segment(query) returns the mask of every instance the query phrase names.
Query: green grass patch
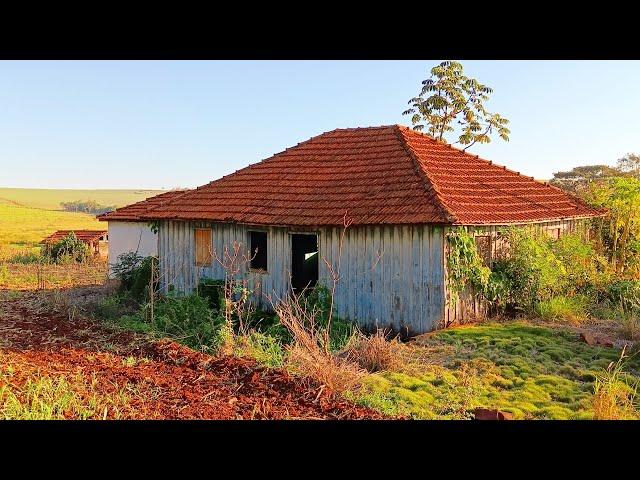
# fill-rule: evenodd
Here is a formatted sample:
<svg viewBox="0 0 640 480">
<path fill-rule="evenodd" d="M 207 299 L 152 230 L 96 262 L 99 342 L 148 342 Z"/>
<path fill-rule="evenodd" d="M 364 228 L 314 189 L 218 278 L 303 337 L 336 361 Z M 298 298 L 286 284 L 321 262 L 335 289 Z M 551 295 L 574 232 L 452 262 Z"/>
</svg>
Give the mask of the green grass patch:
<svg viewBox="0 0 640 480">
<path fill-rule="evenodd" d="M 81 213 L 45 210 L 12 205 L 6 205 L 0 204 L 0 249 L 4 251 L 12 250 L 8 253 L 0 252 L 4 258 L 14 254 L 20 253 L 24 250 L 36 246 L 42 239 L 58 230 L 87 229 L 106 230 L 106 223 L 97 221 L 93 215 Z"/>
<path fill-rule="evenodd" d="M 592 405 L 595 376 L 619 357 L 619 350 L 589 346 L 579 341 L 576 334 L 563 329 L 553 329 L 516 322 L 505 324 L 491 323 L 469 327 L 441 331 L 425 339 L 422 345 L 413 347 L 428 361 L 430 351 L 441 351 L 443 347 L 451 347 L 455 354 L 437 364 L 424 364 L 410 374 L 385 372 L 370 376 L 365 385 L 364 391 L 354 397 L 357 402 L 389 413 L 409 415 L 416 418 L 468 418 L 470 411 L 477 407 L 497 408 L 514 414 L 518 419 L 584 419 L 593 417 Z M 636 376 L 639 366 L 637 358 L 631 358 L 627 365 Z"/>
<path fill-rule="evenodd" d="M 15 386 L 10 380 L 13 374 L 10 366 L 0 372 L 0 419 L 21 420 L 91 419 L 122 418 L 125 412 L 129 413 L 129 405 L 131 398 L 137 395 L 135 386 L 128 384 L 114 392 L 106 394 L 99 391 L 96 376 L 87 379 L 79 374 L 69 378 L 62 376 L 57 377 L 41 376 L 30 378 L 22 386 Z"/>
<path fill-rule="evenodd" d="M 540 301 L 535 308 L 536 313 L 543 319 L 549 321 L 564 321 L 570 323 L 579 323 L 585 320 L 587 316 L 587 308 L 589 304 L 589 299 L 581 295 L 573 296 L 559 296 L 546 300 Z"/>
</svg>

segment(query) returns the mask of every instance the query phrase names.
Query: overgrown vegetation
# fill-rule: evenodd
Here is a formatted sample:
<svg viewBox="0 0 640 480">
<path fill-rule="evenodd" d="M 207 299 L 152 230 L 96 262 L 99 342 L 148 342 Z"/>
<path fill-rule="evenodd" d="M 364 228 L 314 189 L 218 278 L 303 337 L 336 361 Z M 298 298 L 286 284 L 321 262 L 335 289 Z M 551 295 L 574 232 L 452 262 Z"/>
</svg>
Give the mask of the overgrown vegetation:
<svg viewBox="0 0 640 480">
<path fill-rule="evenodd" d="M 408 345 L 387 337 L 381 330 L 369 336 L 333 316 L 331 299 L 335 288 L 319 286 L 312 290 L 273 301 L 275 315 L 259 311 L 249 302 L 253 293 L 240 273 L 241 249 L 236 247 L 220 259 L 226 273 L 224 280 L 204 279 L 191 295 L 156 295 L 155 286 L 136 298 L 131 291 L 139 274 L 143 284 L 151 285 L 152 276 L 140 274 L 145 259 L 124 256 L 116 270 L 123 281 L 119 295 L 107 299 L 97 308 L 98 315 L 124 328 L 170 338 L 201 351 L 217 355 L 249 356 L 268 368 L 284 368 L 355 401 L 388 414 L 422 418 L 472 418 L 475 407 L 498 408 L 520 418 L 600 418 L 607 415 L 629 418 L 638 412 L 627 406 L 624 414 L 604 412 L 604 377 L 611 362 L 616 362 L 616 351 L 579 342 L 577 334 L 562 328 L 553 329 L 521 323 L 489 324 L 438 332 L 417 344 Z M 513 248 L 490 267 L 485 266 L 476 249 L 473 237 L 463 229 L 454 233 L 450 281 L 461 291 L 471 285 L 503 312 L 509 308 L 560 323 L 580 323 L 600 309 L 620 320 L 619 315 L 636 315 L 638 291 L 634 281 L 613 276 L 592 244 L 575 235 L 553 239 L 534 231 L 513 228 L 502 232 Z M 635 376 L 639 366 L 634 358 L 627 364 Z M 629 335 L 636 335 L 633 325 L 628 323 Z M 623 404 L 626 397 L 616 397 L 614 401 Z"/>
<path fill-rule="evenodd" d="M 579 323 L 589 317 L 611 319 L 632 324 L 640 313 L 640 280 L 627 270 L 626 274 L 618 271 L 614 265 L 608 261 L 607 252 L 599 249 L 597 237 L 586 241 L 584 232 L 575 231 L 553 239 L 539 228 L 504 228 L 500 233 L 500 241 L 509 246 L 497 254 L 491 267 L 486 267 L 475 246 L 473 234 L 462 228 L 452 231 L 449 237 L 448 278 L 453 302 L 458 300 L 458 294 L 466 289 L 481 297 L 491 305 L 496 313 L 515 313 L 535 315 L 547 320 L 564 320 L 570 323 Z"/>
<path fill-rule="evenodd" d="M 605 371 L 597 375 L 594 387 L 593 407 L 594 419 L 599 420 L 636 420 L 640 419 L 640 411 L 637 400 L 638 379 L 630 376 L 624 369 L 626 358 L 624 348 L 621 355 L 617 362 L 611 362 Z"/>
<path fill-rule="evenodd" d="M 43 252 L 44 259 L 48 262 L 60 264 L 66 264 L 74 262 L 80 263 L 88 259 L 91 254 L 89 246 L 77 238 L 74 232 L 70 232 L 67 236 L 55 243 L 46 246 Z"/>
</svg>

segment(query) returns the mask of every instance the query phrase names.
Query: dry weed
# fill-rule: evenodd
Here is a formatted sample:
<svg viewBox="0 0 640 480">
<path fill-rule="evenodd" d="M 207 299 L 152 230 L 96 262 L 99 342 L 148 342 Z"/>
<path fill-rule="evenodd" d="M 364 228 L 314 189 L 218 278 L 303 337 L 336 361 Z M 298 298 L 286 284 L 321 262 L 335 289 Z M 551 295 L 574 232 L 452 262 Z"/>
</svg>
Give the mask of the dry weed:
<svg viewBox="0 0 640 480">
<path fill-rule="evenodd" d="M 358 388 L 366 372 L 355 363 L 344 357 L 335 355 L 329 348 L 329 336 L 325 329 L 319 326 L 320 311 L 316 308 L 305 308 L 300 296 L 292 295 L 287 300 L 281 301 L 274 306 L 280 321 L 290 332 L 293 338 L 292 344 L 287 347 L 287 364 L 293 372 L 311 379 L 335 392 L 344 392 Z"/>
<path fill-rule="evenodd" d="M 383 329 L 377 329 L 376 333 L 369 335 L 365 335 L 359 332 L 356 333 L 346 350 L 346 358 L 371 373 L 382 371 L 399 371 L 404 369 L 407 365 L 409 359 L 406 346 L 396 337 L 388 340 Z"/>
<path fill-rule="evenodd" d="M 636 419 L 640 418 L 640 413 L 636 405 L 635 400 L 637 389 L 637 383 L 631 384 L 626 380 L 624 369 L 625 349 L 623 349 L 620 359 L 616 362 L 611 362 L 606 371 L 597 377 L 594 385 L 593 408 L 593 418 L 596 420 L 617 420 Z"/>
</svg>

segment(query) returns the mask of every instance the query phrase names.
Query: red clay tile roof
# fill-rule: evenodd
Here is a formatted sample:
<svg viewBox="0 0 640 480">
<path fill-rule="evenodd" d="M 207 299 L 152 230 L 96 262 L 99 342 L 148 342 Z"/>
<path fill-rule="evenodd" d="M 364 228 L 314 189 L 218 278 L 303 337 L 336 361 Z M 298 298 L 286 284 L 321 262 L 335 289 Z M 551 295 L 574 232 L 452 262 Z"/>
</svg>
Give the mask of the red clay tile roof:
<svg viewBox="0 0 640 480">
<path fill-rule="evenodd" d="M 172 190 L 161 194 L 153 196 L 139 202 L 119 208 L 113 211 L 99 215 L 96 218 L 101 221 L 112 221 L 116 220 L 121 221 L 142 221 L 141 216 L 144 213 L 149 209 L 160 205 L 169 200 L 177 197 L 185 193 L 188 190 Z"/>
<path fill-rule="evenodd" d="M 101 240 L 102 237 L 107 235 L 107 230 L 59 230 L 52 234 L 47 237 L 40 242 L 42 244 L 51 243 L 55 243 L 63 239 L 68 236 L 72 232 L 74 232 L 77 238 L 81 241 L 85 243 L 92 243 Z"/>
<path fill-rule="evenodd" d="M 147 219 L 203 220 L 251 224 L 301 226 L 342 225 L 345 211 L 354 224 L 412 224 L 416 223 L 497 224 L 530 222 L 602 215 L 601 211 L 596 210 L 558 189 L 437 141 L 430 137 L 399 125 L 351 129 L 338 129 L 312 138 L 267 159 L 178 196 L 161 205 L 149 208 L 141 217 Z"/>
</svg>

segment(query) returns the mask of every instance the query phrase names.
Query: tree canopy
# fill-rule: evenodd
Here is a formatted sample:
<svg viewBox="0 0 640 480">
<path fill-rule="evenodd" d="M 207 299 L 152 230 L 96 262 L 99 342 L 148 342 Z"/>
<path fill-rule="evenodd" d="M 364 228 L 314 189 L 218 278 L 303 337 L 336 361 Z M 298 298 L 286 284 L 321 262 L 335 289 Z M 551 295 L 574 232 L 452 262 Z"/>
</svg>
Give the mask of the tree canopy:
<svg viewBox="0 0 640 480">
<path fill-rule="evenodd" d="M 489 113 L 485 107 L 485 103 L 493 91 L 490 87 L 464 75 L 462 63 L 454 61 L 444 61 L 430 70 L 431 76 L 422 82 L 422 87 L 419 95 L 409 100 L 410 108 L 404 111 L 402 115 L 410 115 L 414 130 L 421 131 L 426 127 L 429 134 L 439 140 L 444 141 L 447 134 L 457 135 L 457 141 L 448 143 L 464 145 L 464 150 L 477 143 L 490 143 L 492 134 L 496 133 L 502 140 L 509 141 L 510 130 L 505 126 L 510 122 L 498 113 Z"/>
</svg>

